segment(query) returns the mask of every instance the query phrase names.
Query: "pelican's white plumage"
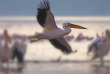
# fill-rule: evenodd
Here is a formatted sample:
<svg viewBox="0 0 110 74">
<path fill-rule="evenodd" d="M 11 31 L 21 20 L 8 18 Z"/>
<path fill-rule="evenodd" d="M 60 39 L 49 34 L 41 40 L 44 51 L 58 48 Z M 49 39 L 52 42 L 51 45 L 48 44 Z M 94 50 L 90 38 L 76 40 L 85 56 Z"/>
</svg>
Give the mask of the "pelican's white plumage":
<svg viewBox="0 0 110 74">
<path fill-rule="evenodd" d="M 15 41 L 12 46 L 12 50 L 13 54 L 12 52 L 12 58 L 11 56 L 12 60 L 17 59 L 18 65 L 18 70 L 22 70 L 24 66 L 25 61 L 24 63 L 24 57 L 26 53 L 27 46 L 24 40 L 18 40 L 20 41 L 16 40 Z"/>
<path fill-rule="evenodd" d="M 95 41 L 90 44 L 88 50 L 89 48 L 88 53 L 92 51 L 93 51 L 93 55 L 92 59 L 94 59 L 99 58 L 101 61 L 101 66 L 103 66 L 104 65 L 103 60 L 106 55 L 108 55 L 108 54 L 110 51 L 110 31 L 108 30 L 106 30 L 106 37 L 96 39 Z"/>
<path fill-rule="evenodd" d="M 63 25 L 63 29 L 60 28 L 52 29 L 45 30 L 41 33 L 37 33 L 33 36 L 39 39 L 55 39 L 61 37 L 70 33 L 71 31 L 71 29 L 64 26 L 68 24 L 64 23 Z"/>
<path fill-rule="evenodd" d="M 34 42 L 41 39 L 48 39 L 51 43 L 52 45 L 59 49 L 63 52 L 65 53 L 69 53 L 73 51 L 72 50 L 70 46 L 67 42 L 63 37 L 65 35 L 69 34 L 71 31 L 70 27 L 71 28 L 73 28 L 86 29 L 86 28 L 76 25 L 69 23 L 63 23 L 63 29 L 58 28 L 56 25 L 53 14 L 51 13 L 50 6 L 48 0 L 43 0 L 45 1 L 41 2 L 38 8 L 38 13 L 36 17 L 37 17 L 38 23 L 45 29 L 40 33 L 37 32 L 37 34 L 36 32 L 34 36 L 31 36 L 32 39 L 33 37 L 32 42 Z"/>
<path fill-rule="evenodd" d="M 11 50 L 9 46 L 9 44 L 11 41 L 8 34 L 7 30 L 4 30 L 4 43 L 2 47 L 1 46 L 0 55 L 0 62 L 1 64 L 6 62 L 8 67 L 9 68 L 8 64 L 11 57 Z"/>
</svg>

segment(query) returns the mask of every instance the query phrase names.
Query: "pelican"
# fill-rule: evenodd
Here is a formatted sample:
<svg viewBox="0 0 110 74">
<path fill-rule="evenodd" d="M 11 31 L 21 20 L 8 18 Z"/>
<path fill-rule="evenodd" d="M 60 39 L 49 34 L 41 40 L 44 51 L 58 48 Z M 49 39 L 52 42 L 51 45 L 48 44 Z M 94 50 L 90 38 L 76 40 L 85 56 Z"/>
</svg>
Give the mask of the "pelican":
<svg viewBox="0 0 110 74">
<path fill-rule="evenodd" d="M 44 1 L 40 3 L 38 9 L 37 8 L 38 12 L 38 13 L 36 17 L 38 21 L 38 23 L 45 29 L 40 33 L 36 32 L 35 35 L 34 35 L 29 38 L 32 38 L 31 42 L 35 42 L 41 39 L 48 39 L 53 46 L 59 49 L 63 52 L 65 53 L 69 53 L 73 52 L 71 48 L 71 47 L 64 38 L 63 36 L 64 36 L 70 33 L 71 31 L 70 27 L 71 28 L 86 29 L 85 27 L 79 26 L 74 24 L 68 23 L 63 23 L 63 29 L 57 27 L 56 22 L 55 24 L 54 16 L 51 11 L 50 9 L 50 5 L 48 0 L 44 0 Z"/>
<path fill-rule="evenodd" d="M 8 65 L 10 57 L 11 57 L 11 52 L 9 47 L 9 43 L 11 43 L 11 41 L 8 34 L 7 30 L 4 30 L 4 44 L 0 52 L 0 62 L 1 64 L 6 62 L 9 69 L 9 65 Z"/>
<path fill-rule="evenodd" d="M 12 46 L 13 53 L 12 54 L 12 60 L 14 60 L 16 58 L 18 62 L 18 70 L 22 70 L 24 66 L 24 58 L 26 51 L 27 47 L 25 41 L 23 40 L 19 40 L 21 41 L 16 40 Z"/>
<path fill-rule="evenodd" d="M 92 60 L 97 59 L 95 58 L 99 58 L 101 63 L 100 62 L 100 66 L 104 66 L 104 57 L 109 53 L 110 49 L 110 31 L 109 30 L 106 30 L 105 34 L 106 32 L 106 37 L 97 38 L 97 39 L 90 44 L 88 50 L 89 48 L 88 53 L 88 55 L 90 51 L 91 52 L 92 51 L 94 55 L 93 54 Z"/>
</svg>

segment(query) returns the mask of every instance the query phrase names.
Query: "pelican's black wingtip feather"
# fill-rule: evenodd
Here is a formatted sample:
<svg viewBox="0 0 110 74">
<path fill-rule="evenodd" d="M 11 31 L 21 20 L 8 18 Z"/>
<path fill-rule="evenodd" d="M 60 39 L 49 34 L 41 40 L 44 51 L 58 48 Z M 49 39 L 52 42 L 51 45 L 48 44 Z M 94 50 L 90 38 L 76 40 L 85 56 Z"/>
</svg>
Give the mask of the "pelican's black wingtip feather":
<svg viewBox="0 0 110 74">
<path fill-rule="evenodd" d="M 50 10 L 50 5 L 48 0 L 44 0 L 43 2 L 40 2 L 40 4 L 38 8 L 38 10 Z"/>
<path fill-rule="evenodd" d="M 38 13 L 36 17 L 38 21 L 39 24 L 43 27 L 44 27 L 45 19 L 46 19 L 47 11 L 50 10 L 50 5 L 48 0 L 44 0 L 43 2 L 40 2 L 38 9 L 37 7 Z"/>
</svg>

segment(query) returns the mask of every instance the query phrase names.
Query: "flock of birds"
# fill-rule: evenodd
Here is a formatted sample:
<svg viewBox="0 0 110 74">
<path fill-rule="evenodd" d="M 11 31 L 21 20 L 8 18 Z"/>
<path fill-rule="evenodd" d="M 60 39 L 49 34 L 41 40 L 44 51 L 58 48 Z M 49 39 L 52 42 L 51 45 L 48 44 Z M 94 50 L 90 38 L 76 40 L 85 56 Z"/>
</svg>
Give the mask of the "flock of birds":
<svg viewBox="0 0 110 74">
<path fill-rule="evenodd" d="M 53 14 L 51 12 L 49 2 L 46 0 L 44 0 L 44 1 L 40 3 L 38 10 L 38 13 L 36 17 L 37 17 L 38 23 L 39 23 L 41 27 L 42 26 L 44 30 L 40 33 L 37 32 L 33 35 L 29 37 L 32 40 L 29 42 L 34 42 L 38 41 L 42 39 L 48 39 L 51 44 L 55 47 L 60 50 L 64 53 L 67 54 L 73 53 L 76 51 L 73 51 L 71 47 L 64 38 L 63 36 L 64 36 L 70 33 L 71 31 L 71 29 L 70 28 L 85 29 L 87 28 L 73 24 L 69 23 L 63 23 L 63 29 L 57 27 L 56 23 L 55 22 Z M 17 58 L 18 62 L 18 68 L 21 69 L 23 68 L 24 61 L 24 57 L 26 50 L 25 40 L 24 42 L 23 40 L 19 41 L 15 40 L 11 48 L 10 47 L 11 40 L 10 39 L 8 34 L 6 30 L 4 32 L 4 40 L 5 38 L 3 45 L 0 44 L 0 46 L 3 48 L 0 48 L 0 62 L 1 64 L 5 62 L 7 63 L 7 67 L 9 65 L 9 61 L 10 59 L 13 60 L 15 58 Z M 92 42 L 94 43 L 90 44 L 88 52 L 88 54 L 91 50 L 94 54 L 94 55 L 92 59 L 100 58 L 101 60 L 101 67 L 103 64 L 103 59 L 105 55 L 107 55 L 110 50 L 110 31 L 108 30 L 106 30 L 106 37 L 102 38 L 99 38 Z"/>
</svg>

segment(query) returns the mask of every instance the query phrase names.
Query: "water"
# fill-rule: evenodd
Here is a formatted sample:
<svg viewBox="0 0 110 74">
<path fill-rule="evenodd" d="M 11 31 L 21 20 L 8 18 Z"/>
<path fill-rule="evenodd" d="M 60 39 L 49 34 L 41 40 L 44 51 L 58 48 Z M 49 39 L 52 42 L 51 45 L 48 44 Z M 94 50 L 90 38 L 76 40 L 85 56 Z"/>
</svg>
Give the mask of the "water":
<svg viewBox="0 0 110 74">
<path fill-rule="evenodd" d="M 93 66 L 93 62 L 78 62 L 72 61 L 74 62 L 27 62 L 25 68 L 21 71 L 17 71 L 15 65 L 15 63 L 11 63 L 11 69 L 7 70 L 5 69 L 1 72 L 0 73 L 1 74 L 37 74 L 35 73 L 40 74 L 45 74 L 43 73 L 48 74 L 110 74 L 110 63 L 106 62 L 105 66 L 103 67 L 98 66 L 98 64 L 96 61 Z"/>
<path fill-rule="evenodd" d="M 26 62 L 26 66 L 23 72 L 16 72 L 16 68 L 14 65 L 15 69 L 13 73 L 13 70 L 11 70 L 7 73 L 10 74 L 36 74 L 34 73 L 41 74 L 63 74 L 61 73 L 66 74 L 106 74 L 104 73 L 110 74 L 108 73 L 108 69 L 110 70 L 108 67 L 108 63 L 106 63 L 105 67 L 101 68 L 102 67 L 96 67 L 101 63 L 97 62 L 82 62 L 85 61 L 89 61 L 91 57 L 91 55 L 87 56 L 88 46 L 96 37 L 97 32 L 100 36 L 105 32 L 106 29 L 110 29 L 110 17 L 56 17 L 56 22 L 58 26 L 58 27 L 62 28 L 62 23 L 65 22 L 69 21 L 69 22 L 83 26 L 87 28 L 87 30 L 72 29 L 72 32 L 68 35 L 73 35 L 74 37 L 75 38 L 68 42 L 71 46 L 73 50 L 77 49 L 77 53 L 74 53 L 69 55 L 65 55 L 62 53 L 57 49 L 52 46 L 48 41 L 49 40 L 44 40 L 34 43 L 27 42 L 27 51 L 25 57 L 25 61 L 38 61 L 38 63 L 32 62 Z M 0 18 L 0 34 L 3 34 L 3 30 L 6 29 L 7 29 L 10 35 L 17 34 L 24 35 L 28 35 L 26 36 L 32 35 L 36 32 L 40 32 L 43 30 L 38 24 L 35 17 L 14 17 L 5 17 L 4 19 Z M 75 40 L 79 33 L 81 33 L 85 36 L 93 37 L 94 39 L 87 41 L 89 40 L 84 40 L 80 42 L 76 42 Z M 110 59 L 110 55 L 107 55 L 105 58 L 106 61 L 109 61 Z M 54 61 L 63 61 L 61 62 L 53 62 Z M 64 62 L 65 61 L 73 61 L 73 62 Z M 11 66 L 14 66 L 12 65 L 16 63 L 11 63 Z M 96 66 L 93 65 L 95 63 Z M 77 61 L 79 62 L 74 62 L 75 61 Z M 99 59 L 95 60 L 97 61 Z M 50 61 L 52 62 L 48 62 L 49 61 Z M 45 62 L 42 62 L 43 61 Z"/>
<path fill-rule="evenodd" d="M 75 42 L 75 38 L 77 37 L 79 33 L 81 33 L 85 36 L 94 37 L 95 40 L 96 38 L 96 34 L 97 32 L 100 36 L 106 29 L 110 29 L 110 17 L 68 17 L 62 16 L 64 17 L 56 17 L 55 20 L 56 18 L 56 22 L 58 26 L 58 27 L 62 28 L 62 23 L 66 21 L 71 21 L 69 22 L 73 23 L 83 26 L 87 28 L 86 30 L 74 29 L 72 29 L 72 32 L 68 35 L 72 35 L 74 36 L 74 40 L 73 38 L 72 40 L 68 42 L 71 46 L 73 50 L 77 49 L 78 51 L 77 53 L 68 55 L 69 56 L 64 55 L 58 50 L 51 45 L 47 40 L 40 41 L 35 43 L 32 43 L 28 42 L 27 45 L 27 52 L 25 58 L 27 60 L 46 60 L 44 61 L 54 60 L 60 57 L 61 55 L 61 60 L 80 60 L 78 61 L 84 60 L 88 60 L 88 56 L 85 54 L 87 54 L 88 46 L 93 40 L 89 41 L 85 40 L 81 42 Z M 35 17 L 2 17 L 1 19 L 0 17 L 1 22 L 0 23 L 0 34 L 2 34 L 4 29 L 8 29 L 10 35 L 16 34 L 27 35 L 32 35 L 36 32 L 41 32 L 43 30 L 38 24 L 36 21 Z M 74 20 L 76 21 L 73 21 Z"/>
</svg>

